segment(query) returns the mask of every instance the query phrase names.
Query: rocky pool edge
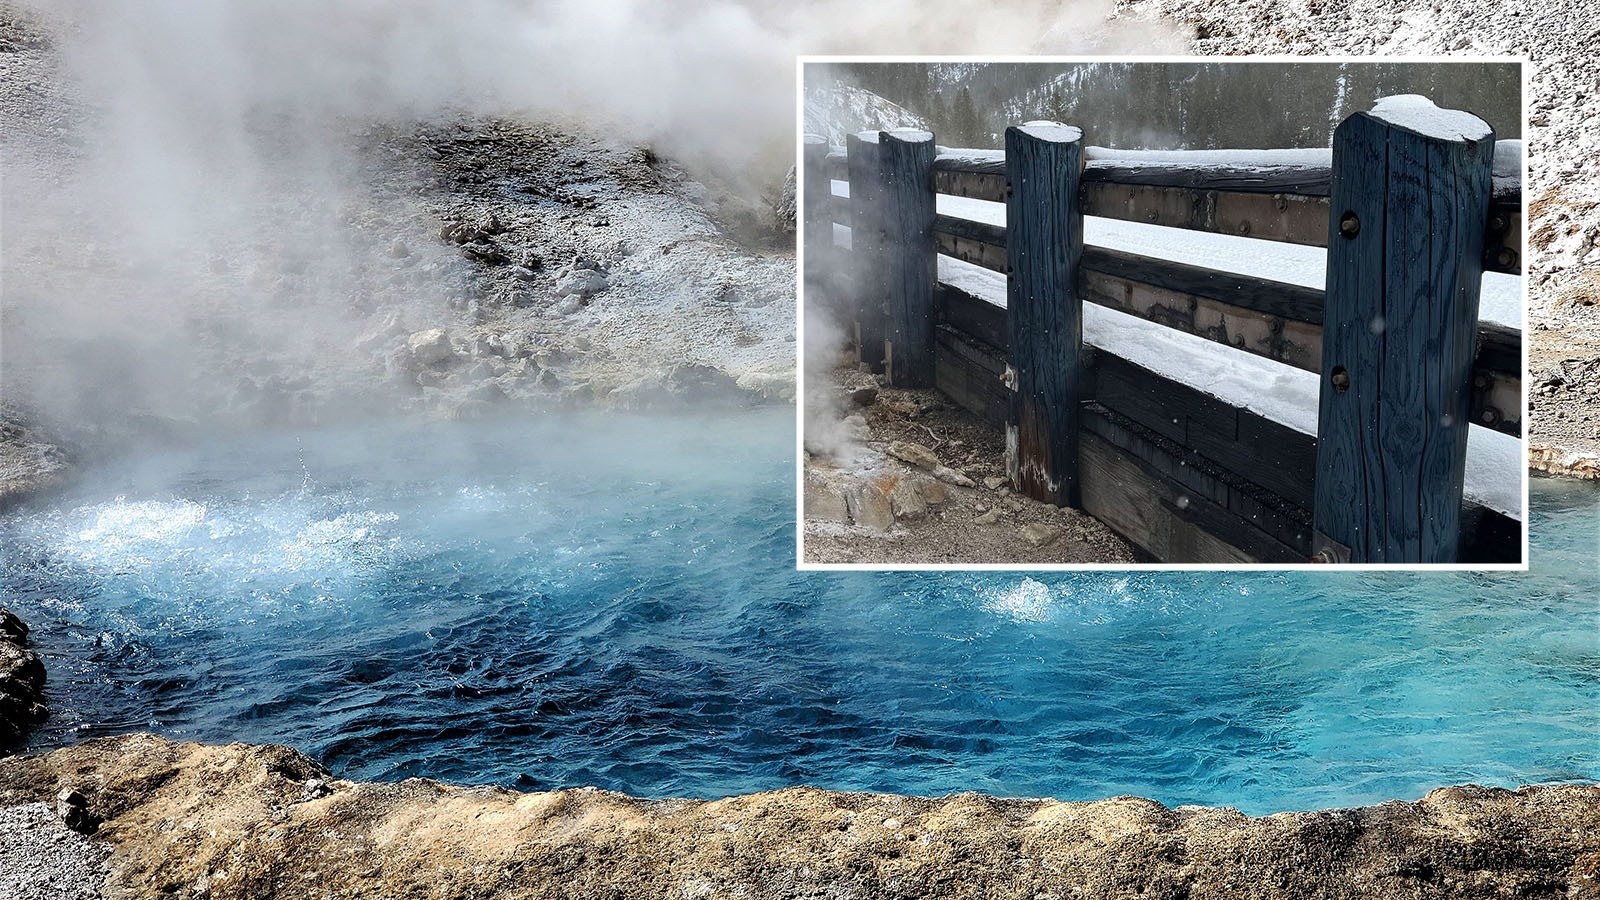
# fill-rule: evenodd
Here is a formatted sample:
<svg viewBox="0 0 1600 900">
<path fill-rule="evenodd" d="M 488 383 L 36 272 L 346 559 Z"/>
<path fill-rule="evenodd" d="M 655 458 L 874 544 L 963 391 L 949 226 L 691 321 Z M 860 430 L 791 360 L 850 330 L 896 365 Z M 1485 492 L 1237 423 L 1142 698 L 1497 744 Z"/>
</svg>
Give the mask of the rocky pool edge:
<svg viewBox="0 0 1600 900">
<path fill-rule="evenodd" d="M 1546 785 L 1510 790 L 1469 785 L 1436 789 L 1419 800 L 1350 809 L 1248 817 L 1230 808 L 1170 807 L 1131 796 L 1088 802 L 1005 799 L 974 793 L 928 798 L 796 788 L 714 800 L 649 801 L 591 788 L 525 794 L 494 787 L 454 787 L 423 779 L 376 784 L 340 780 L 305 755 L 281 746 L 183 744 L 147 733 L 97 739 L 44 753 L 0 759 L 0 808 L 52 802 L 76 790 L 96 826 L 91 841 L 111 850 L 107 895 L 241 897 L 760 897 L 764 898 L 945 897 L 1600 897 L 1600 785 Z"/>
</svg>

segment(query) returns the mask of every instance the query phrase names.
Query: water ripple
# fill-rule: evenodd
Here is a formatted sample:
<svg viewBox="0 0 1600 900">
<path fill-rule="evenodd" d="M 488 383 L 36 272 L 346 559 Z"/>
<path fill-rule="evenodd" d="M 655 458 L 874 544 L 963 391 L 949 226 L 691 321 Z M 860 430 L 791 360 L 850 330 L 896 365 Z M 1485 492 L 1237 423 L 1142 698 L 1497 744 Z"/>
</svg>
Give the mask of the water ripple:
<svg viewBox="0 0 1600 900">
<path fill-rule="evenodd" d="M 210 448 L 106 470 L 72 496 L 8 513 L 0 539 L 0 601 L 31 621 L 50 670 L 55 716 L 34 741 L 41 748 L 93 735 L 151 728 L 186 739 L 272 741 L 305 748 L 351 778 L 428 777 L 539 788 L 592 784 L 652 796 L 712 796 L 805 783 L 840 788 L 935 794 L 964 790 L 1072 799 L 1134 792 L 1175 803 L 1231 804 L 1252 812 L 1372 802 L 1464 780 L 1495 784 L 1600 778 L 1600 675 L 1594 538 L 1600 495 L 1590 487 L 1538 482 L 1533 504 L 1534 570 L 1526 575 L 1193 573 L 935 574 L 798 573 L 793 566 L 793 435 L 784 417 L 760 414 L 714 422 L 596 418 L 444 430 L 347 430 Z"/>
</svg>

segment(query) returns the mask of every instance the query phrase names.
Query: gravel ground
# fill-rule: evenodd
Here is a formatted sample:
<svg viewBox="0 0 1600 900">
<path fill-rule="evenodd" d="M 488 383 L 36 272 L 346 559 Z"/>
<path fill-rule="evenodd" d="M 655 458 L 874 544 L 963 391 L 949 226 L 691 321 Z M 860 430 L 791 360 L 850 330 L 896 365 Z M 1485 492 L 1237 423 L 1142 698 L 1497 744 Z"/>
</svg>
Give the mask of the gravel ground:
<svg viewBox="0 0 1600 900">
<path fill-rule="evenodd" d="M 109 872 L 106 861 L 111 849 L 68 829 L 45 802 L 0 807 L 0 900 L 99 900 Z"/>
<path fill-rule="evenodd" d="M 933 391 L 882 388 L 870 374 L 841 367 L 832 371 L 836 407 L 860 415 L 858 435 L 838 448 L 806 453 L 807 492 L 838 490 L 847 495 L 856 482 L 916 477 L 916 468 L 886 454 L 895 443 L 925 446 L 940 462 L 971 480 L 971 487 L 946 485 L 940 493 L 948 498 L 908 515 L 895 508 L 894 526 L 884 529 L 826 520 L 815 513 L 830 505 L 808 495 L 803 538 L 804 561 L 814 564 L 1106 564 L 1138 563 L 1137 551 L 1098 520 L 1078 510 L 1055 507 L 1014 493 L 1004 484 L 1004 435 Z M 863 405 L 848 400 L 850 393 L 866 387 L 874 397 Z"/>
</svg>

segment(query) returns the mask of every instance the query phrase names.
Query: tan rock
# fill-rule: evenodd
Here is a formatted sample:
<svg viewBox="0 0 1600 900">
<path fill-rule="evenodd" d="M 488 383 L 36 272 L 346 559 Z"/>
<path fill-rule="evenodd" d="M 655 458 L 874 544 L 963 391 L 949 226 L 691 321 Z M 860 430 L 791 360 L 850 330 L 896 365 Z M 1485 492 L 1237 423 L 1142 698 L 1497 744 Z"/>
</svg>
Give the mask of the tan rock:
<svg viewBox="0 0 1600 900">
<path fill-rule="evenodd" d="M 1041 548 L 1055 541 L 1062 534 L 1062 529 L 1058 526 L 1045 523 L 1031 523 L 1022 527 L 1019 532 L 1023 540 L 1034 547 Z"/>
<path fill-rule="evenodd" d="M 857 482 L 846 494 L 850 517 L 854 523 L 866 528 L 879 531 L 886 531 L 893 527 L 894 516 L 891 502 L 888 495 L 877 485 L 869 482 Z"/>
<path fill-rule="evenodd" d="M 960 471 L 941 465 L 933 468 L 933 475 L 940 480 L 960 487 L 975 488 L 977 484 Z"/>
<path fill-rule="evenodd" d="M 941 462 L 935 453 L 930 449 L 922 445 L 910 442 L 900 441 L 894 441 L 886 448 L 886 453 L 911 465 L 933 472 L 941 467 Z"/>
<path fill-rule="evenodd" d="M 935 483 L 928 479 L 911 476 L 898 480 L 890 492 L 890 497 L 893 513 L 898 518 L 916 518 L 926 514 L 929 505 L 924 490 L 924 484 Z"/>
<path fill-rule="evenodd" d="M 807 519 L 843 523 L 849 523 L 848 505 L 843 491 L 835 484 L 815 473 L 807 471 L 804 481 L 804 514 Z"/>
</svg>

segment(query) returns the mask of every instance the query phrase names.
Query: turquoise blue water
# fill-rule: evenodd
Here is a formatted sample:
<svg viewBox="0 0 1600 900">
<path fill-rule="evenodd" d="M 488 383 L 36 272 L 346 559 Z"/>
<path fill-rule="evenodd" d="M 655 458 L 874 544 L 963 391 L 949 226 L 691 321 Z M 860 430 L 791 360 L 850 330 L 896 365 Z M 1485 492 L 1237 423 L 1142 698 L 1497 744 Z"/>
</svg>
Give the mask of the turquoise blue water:
<svg viewBox="0 0 1600 900">
<path fill-rule="evenodd" d="M 1273 573 L 801 573 L 794 570 L 793 429 L 787 411 L 702 420 L 572 417 L 490 427 L 338 429 L 131 459 L 100 469 L 67 494 L 11 512 L 0 523 L 0 601 L 33 624 L 50 673 L 54 718 L 33 740 L 39 749 L 101 734 L 147 729 L 189 740 L 279 742 L 307 751 L 347 777 L 393 779 L 414 775 L 533 788 L 594 785 L 650 796 L 716 796 L 798 784 L 934 795 L 963 790 L 1080 800 L 1130 792 L 1167 802 L 1235 805 L 1252 814 L 1412 798 L 1439 784 L 1600 780 L 1600 492 L 1585 484 L 1534 482 L 1532 572 L 1499 574 Z"/>
</svg>

